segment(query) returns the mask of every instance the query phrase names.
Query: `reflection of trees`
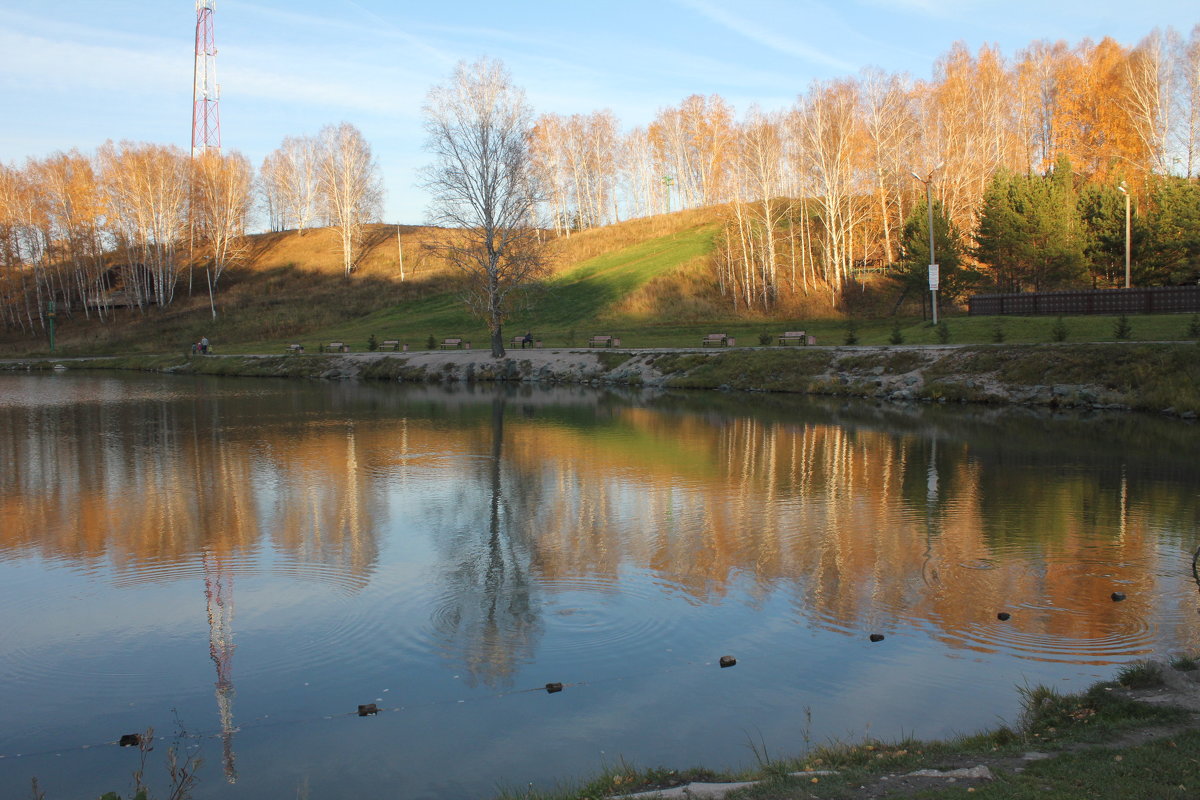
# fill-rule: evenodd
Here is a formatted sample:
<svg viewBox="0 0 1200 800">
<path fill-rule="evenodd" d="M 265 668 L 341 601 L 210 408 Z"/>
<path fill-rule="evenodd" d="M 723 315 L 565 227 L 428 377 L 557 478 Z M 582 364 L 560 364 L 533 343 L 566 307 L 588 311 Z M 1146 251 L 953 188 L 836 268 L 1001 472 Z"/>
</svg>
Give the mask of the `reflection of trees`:
<svg viewBox="0 0 1200 800">
<path fill-rule="evenodd" d="M 700 601 L 724 593 L 731 584 L 750 576 L 764 594 L 782 583 L 796 594 L 798 605 L 816 624 L 838 628 L 880 623 L 889 618 L 916 620 L 939 627 L 953 646 L 972 641 L 970 631 L 994 617 L 995 609 L 1030 604 L 1064 611 L 1026 615 L 1029 633 L 1075 640 L 1100 640 L 1127 628 L 1130 612 L 1106 601 L 1115 582 L 1125 584 L 1145 615 L 1154 601 L 1160 551 L 1155 526 L 1196 514 L 1194 498 L 1180 488 L 1195 479 L 1195 469 L 1174 462 L 1166 473 L 1148 460 L 1133 467 L 1111 453 L 1129 453 L 1128 442 L 1108 442 L 1107 459 L 1094 451 L 1079 459 L 1062 448 L 1076 432 L 1056 441 L 1034 420 L 1034 428 L 931 424 L 929 416 L 905 425 L 769 421 L 740 414 L 716 415 L 629 408 L 610 424 L 629 429 L 626 435 L 582 433 L 567 425 L 541 425 L 514 436 L 512 460 L 553 472 L 554 487 L 528 523 L 538 542 L 538 568 L 549 577 L 614 576 L 622 564 L 654 569 Z M 1161 493 L 1172 496 L 1165 515 L 1149 501 Z M 1142 476 L 1136 484 L 1127 481 L 1131 470 Z"/>
<path fill-rule="evenodd" d="M 201 553 L 219 554 L 234 566 L 237 555 L 252 552 L 267 534 L 300 562 L 323 564 L 322 576 L 339 573 L 362 585 L 377 558 L 373 498 L 357 453 L 362 445 L 352 428 L 328 426 L 320 417 L 298 427 L 261 425 L 271 412 L 267 400 L 209 397 L 200 385 L 191 395 L 112 403 L 84 401 L 59 405 L 0 407 L 0 464 L 12 467 L 0 470 L 0 510 L 7 523 L 0 528 L 0 550 L 37 552 L 49 557 L 91 562 L 110 560 L 124 580 L 135 582 L 198 574 L 179 567 L 199 564 Z M 367 450 L 386 452 L 391 443 L 370 441 Z"/>
<path fill-rule="evenodd" d="M 443 560 L 447 563 L 443 574 L 447 589 L 435 618 L 448 650 L 463 661 L 471 684 L 506 685 L 521 662 L 530 659 L 541 631 L 540 606 L 534 592 L 530 566 L 535 548 L 526 521 L 533 490 L 532 483 L 518 475 L 505 482 L 505 465 L 503 460 L 505 393 L 499 390 L 491 399 L 490 456 L 465 491 L 457 511 L 471 516 L 463 522 L 447 520 L 452 530 L 444 532 Z M 486 503 L 486 512 L 475 516 L 474 511 Z"/>
<path fill-rule="evenodd" d="M 841 628 L 894 618 L 916 620 L 959 644 L 1000 606 L 1044 606 L 1065 612 L 1022 615 L 1031 635 L 1098 640 L 1150 611 L 1169 560 L 1196 546 L 1178 521 L 1199 518 L 1194 458 L 1200 434 L 1188 426 L 1130 415 L 1102 422 L 1008 411 L 920 408 L 756 397 L 754 414 L 724 395 L 629 404 L 590 391 L 429 387 L 410 392 L 380 385 L 296 391 L 275 422 L 270 415 L 281 400 L 208 400 L 200 390 L 187 400 L 122 404 L 80 403 L 44 408 L 0 408 L 0 554 L 31 552 L 76 561 L 110 560 L 128 581 L 168 578 L 209 550 L 237 570 L 239 556 L 269 541 L 287 555 L 279 569 L 306 569 L 355 587 L 365 584 L 378 557 L 377 511 L 409 474 L 444 492 L 428 505 L 445 590 L 434 621 L 447 647 L 477 681 L 502 684 L 532 652 L 542 627 L 537 587 L 614 582 L 629 566 L 652 570 L 696 603 L 719 597 L 736 584 L 762 594 L 787 590 L 812 624 Z M 1175 610 L 1179 641 L 1197 642 L 1194 610 Z M 1123 582 L 1131 599 L 1119 606 L 1105 601 L 1115 582 Z"/>
</svg>

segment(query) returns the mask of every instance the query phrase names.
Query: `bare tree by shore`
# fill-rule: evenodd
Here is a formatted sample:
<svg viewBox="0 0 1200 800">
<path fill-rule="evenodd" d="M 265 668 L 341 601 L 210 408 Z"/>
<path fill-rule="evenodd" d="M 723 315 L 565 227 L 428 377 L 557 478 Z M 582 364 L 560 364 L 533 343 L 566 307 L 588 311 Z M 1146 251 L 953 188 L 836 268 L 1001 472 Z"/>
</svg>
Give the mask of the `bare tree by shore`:
<svg viewBox="0 0 1200 800">
<path fill-rule="evenodd" d="M 436 161 L 424 170 L 423 185 L 433 196 L 430 212 L 433 223 L 453 229 L 457 233 L 434 247 L 467 277 L 465 300 L 471 311 L 488 325 L 493 357 L 505 356 L 502 327 L 519 293 L 545 273 L 541 233 L 535 221 L 538 196 L 529 149 L 534 117 L 522 90 L 514 86 L 502 62 L 483 58 L 471 65 L 460 61 L 449 83 L 430 90 L 424 110 L 428 149 Z"/>
</svg>

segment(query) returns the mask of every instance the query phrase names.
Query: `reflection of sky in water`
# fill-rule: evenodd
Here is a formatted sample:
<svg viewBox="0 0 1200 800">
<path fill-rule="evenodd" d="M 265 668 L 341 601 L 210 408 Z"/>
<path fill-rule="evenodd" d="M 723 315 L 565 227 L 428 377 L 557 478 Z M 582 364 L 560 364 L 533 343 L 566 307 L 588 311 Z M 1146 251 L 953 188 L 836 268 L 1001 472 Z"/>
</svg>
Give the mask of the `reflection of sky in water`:
<svg viewBox="0 0 1200 800">
<path fill-rule="evenodd" d="M 478 390 L 145 376 L 67 375 L 0 377 L 0 701 L 8 723 L 0 744 L 0 795 L 22 795 L 36 773 L 51 797 L 125 789 L 134 759 L 114 746 L 80 749 L 150 725 L 169 733 L 173 707 L 201 740 L 207 764 L 198 797 L 292 796 L 302 783 L 314 797 L 458 797 L 585 774 L 624 755 L 642 764 L 747 764 L 746 730 L 779 754 L 801 751 L 804 737 L 940 736 L 989 726 L 1016 713 L 1016 685 L 1041 682 L 1075 690 L 1137 656 L 1196 648 L 1196 590 L 1189 573 L 1194 497 L 1196 433 L 1186 426 L 1128 416 L 1090 423 L 1010 411 L 888 408 L 787 398 L 689 397 L 629 403 L 591 391 Z M 205 580 L 233 600 L 229 697 L 239 783 L 224 784 Z M 364 701 L 397 710 L 364 721 L 352 713 Z M 560 695 L 533 690 L 552 680 L 569 684 Z M 715 667 L 725 652 L 739 657 L 736 669 Z M 1130 594 L 1125 604 L 1106 599 L 1114 586 Z"/>
</svg>

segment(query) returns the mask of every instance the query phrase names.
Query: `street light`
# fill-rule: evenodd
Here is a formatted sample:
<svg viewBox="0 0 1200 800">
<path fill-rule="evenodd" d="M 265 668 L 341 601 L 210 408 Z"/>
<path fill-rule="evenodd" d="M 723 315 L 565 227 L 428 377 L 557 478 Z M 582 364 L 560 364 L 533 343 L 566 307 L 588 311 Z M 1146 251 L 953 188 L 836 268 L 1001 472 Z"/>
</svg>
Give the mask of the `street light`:
<svg viewBox="0 0 1200 800">
<path fill-rule="evenodd" d="M 1125 197 L 1125 289 L 1131 288 L 1131 237 L 1130 196 L 1124 181 L 1122 181 L 1117 188 Z"/>
<path fill-rule="evenodd" d="M 922 178 L 914 171 L 909 171 L 913 177 L 924 184 L 927 192 L 928 227 L 929 237 L 929 257 L 928 280 L 931 296 L 932 320 L 933 325 L 937 326 L 937 292 L 939 285 L 939 272 L 935 257 L 932 205 L 932 186 L 933 174 L 944 165 L 944 161 L 939 163 L 930 172 L 928 178 Z"/>
</svg>

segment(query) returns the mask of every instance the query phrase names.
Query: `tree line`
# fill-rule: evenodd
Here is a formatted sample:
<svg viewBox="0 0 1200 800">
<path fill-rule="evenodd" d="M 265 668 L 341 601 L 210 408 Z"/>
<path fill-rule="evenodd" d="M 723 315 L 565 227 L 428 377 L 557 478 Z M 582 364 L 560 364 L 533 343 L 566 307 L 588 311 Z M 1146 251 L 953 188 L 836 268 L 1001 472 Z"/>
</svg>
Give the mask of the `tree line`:
<svg viewBox="0 0 1200 800">
<path fill-rule="evenodd" d="M 1113 41 L 1035 42 L 1010 59 L 988 45 L 973 53 L 958 43 L 938 60 L 930 81 L 868 68 L 856 76 L 812 82 L 789 109 L 750 108 L 740 119 L 723 97 L 694 95 L 660 111 L 651 124 L 622 133 L 612 112 L 540 116 L 532 133 L 531 152 L 545 196 L 549 224 L 562 233 L 671 209 L 727 204 L 714 270 L 721 291 L 738 308 L 772 308 L 783 295 L 838 291 L 858 268 L 918 263 L 905 230 L 918 223 L 925 234 L 925 188 L 911 175 L 932 176 L 936 206 L 961 253 L 979 259 L 973 285 L 1018 290 L 1085 282 L 1112 286 L 1117 205 L 1123 246 L 1123 205 L 1115 203 L 1122 181 L 1135 198 L 1135 255 L 1143 265 L 1141 280 L 1160 282 L 1196 280 L 1200 246 L 1179 241 L 1179 223 L 1197 214 L 1193 177 L 1200 173 L 1200 24 L 1185 38 L 1173 30 L 1155 31 L 1131 48 Z M 1067 193 L 1084 219 L 1058 225 L 1071 232 L 1070 257 L 1043 255 L 1060 266 L 1041 268 L 975 238 L 988 208 L 995 223 L 997 177 L 1027 194 L 1040 187 Z M 1069 163 L 1073 186 L 1047 180 L 1060 162 Z M 1030 234 L 1039 226 L 1047 247 L 1058 247 L 1044 220 L 1022 223 Z M 1178 218 L 1170 224 L 1154 222 L 1166 213 Z"/>
<path fill-rule="evenodd" d="M 345 273 L 353 271 L 364 224 L 379 218 L 383 187 L 371 147 L 352 124 L 326 125 L 316 136 L 285 139 L 281 147 L 267 157 L 258 173 L 240 152 L 203 152 L 193 156 L 174 146 L 140 142 L 105 143 L 90 155 L 77 150 L 29 160 L 21 167 L 0 164 L 0 318 L 5 329 L 32 330 L 44 324 L 49 301 L 56 301 L 60 313 L 107 320 L 117 307 L 169 306 L 181 292 L 207 291 L 212 312 L 216 314 L 215 296 L 223 271 L 245 252 L 247 230 L 260 204 L 271 220 L 285 219 L 302 229 L 314 224 L 334 226 L 340 232 Z"/>
<path fill-rule="evenodd" d="M 424 176 L 433 200 L 431 217 L 462 232 L 443 255 L 484 280 L 486 292 L 470 302 L 495 320 L 510 268 L 518 285 L 545 271 L 532 243 L 540 226 L 562 235 L 624 219 L 701 206 L 719 207 L 722 223 L 713 262 L 713 281 L 735 310 L 769 310 L 790 296 L 836 295 L 861 268 L 897 268 L 912 285 L 920 281 L 928 255 L 925 192 L 913 173 L 932 181 L 938 255 L 948 293 L 974 288 L 1021 290 L 1083 284 L 1118 286 L 1123 266 L 1125 196 L 1131 196 L 1132 236 L 1139 284 L 1188 282 L 1200 278 L 1200 200 L 1195 177 L 1200 171 L 1200 28 L 1198 24 L 1186 39 L 1171 29 L 1155 31 L 1130 48 L 1113 41 L 1035 42 L 1009 59 L 988 45 L 973 53 L 959 43 L 940 57 L 929 81 L 867 68 L 858 75 L 812 82 L 787 109 L 750 108 L 740 117 L 722 97 L 694 95 L 661 110 L 649 124 L 625 131 L 612 111 L 536 117 L 499 63 L 462 64 L 448 85 L 432 90 L 424 112 L 436 170 Z M 73 151 L 0 168 L 0 318 L 6 328 L 30 329 L 43 323 L 47 300 L 57 300 L 62 311 L 107 319 L 116 305 L 169 306 L 183 286 L 190 295 L 199 276 L 212 301 L 224 269 L 239 256 L 252 215 L 260 209 L 272 231 L 330 225 L 339 229 L 345 274 L 353 272 L 364 223 L 378 219 L 383 189 L 371 147 L 354 126 L 344 122 L 311 136 L 289 137 L 255 169 L 238 152 L 189 155 L 169 145 L 109 141 L 91 155 Z M 512 204 L 480 203 L 458 147 Z"/>
</svg>

